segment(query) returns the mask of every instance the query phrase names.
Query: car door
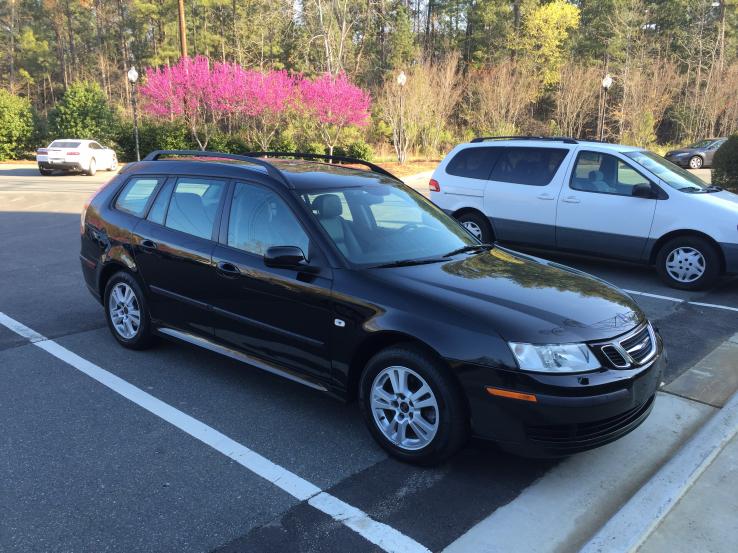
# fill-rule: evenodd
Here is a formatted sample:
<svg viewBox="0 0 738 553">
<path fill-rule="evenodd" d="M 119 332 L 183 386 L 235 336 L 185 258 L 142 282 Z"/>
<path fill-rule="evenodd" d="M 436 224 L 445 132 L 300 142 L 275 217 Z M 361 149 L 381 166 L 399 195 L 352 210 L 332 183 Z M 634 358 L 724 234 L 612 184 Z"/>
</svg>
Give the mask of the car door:
<svg viewBox="0 0 738 553">
<path fill-rule="evenodd" d="M 555 246 L 556 201 L 560 191 L 565 166 L 564 162 L 569 152 L 568 148 L 505 147 L 499 156 L 493 168 L 485 190 L 484 211 L 491 220 L 496 238 L 501 241 L 538 246 Z"/>
<path fill-rule="evenodd" d="M 633 260 L 641 259 L 647 242 L 655 213 L 658 190 L 650 181 L 625 160 L 616 155 L 596 151 L 580 150 L 570 173 L 570 177 L 559 198 L 556 222 L 556 238 L 557 248 Z"/>
<path fill-rule="evenodd" d="M 212 299 L 215 319 L 215 336 L 220 341 L 258 358 L 322 379 L 329 378 L 331 365 L 328 337 L 331 321 L 331 271 L 316 243 L 310 237 L 293 209 L 289 198 L 268 187 L 250 182 L 235 182 L 224 217 L 219 244 L 215 248 L 213 256 L 217 281 Z M 264 263 L 264 255 L 271 246 L 296 246 L 301 248 L 313 269 L 309 271 L 269 267 Z"/>
<path fill-rule="evenodd" d="M 93 141 L 89 144 L 91 151 L 91 156 L 95 157 L 97 166 L 98 168 L 105 169 L 109 168 L 111 164 L 111 155 L 112 151 L 103 147 L 98 143 Z"/>
<path fill-rule="evenodd" d="M 141 221 L 134 229 L 132 242 L 137 266 L 150 291 L 149 300 L 152 317 L 171 327 L 201 335 L 212 335 L 212 316 L 209 305 L 209 296 L 217 283 L 212 267 L 212 254 L 219 226 L 219 221 L 228 181 L 208 178 L 180 176 L 168 180 L 155 199 L 145 220 Z"/>
</svg>

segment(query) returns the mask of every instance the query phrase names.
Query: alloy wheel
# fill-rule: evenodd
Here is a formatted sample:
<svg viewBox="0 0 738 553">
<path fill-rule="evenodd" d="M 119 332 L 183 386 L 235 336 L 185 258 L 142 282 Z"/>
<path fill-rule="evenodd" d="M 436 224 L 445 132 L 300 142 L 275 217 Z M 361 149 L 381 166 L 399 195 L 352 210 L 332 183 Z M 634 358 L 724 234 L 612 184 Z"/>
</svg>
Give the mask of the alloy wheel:
<svg viewBox="0 0 738 553">
<path fill-rule="evenodd" d="M 113 327 L 120 336 L 127 340 L 131 340 L 138 334 L 141 324 L 141 315 L 139 302 L 132 288 L 124 282 L 120 282 L 111 289 L 109 303 L 109 312 Z"/>
<path fill-rule="evenodd" d="M 370 402 L 371 410 L 375 423 L 384 436 L 393 444 L 402 449 L 410 451 L 422 449 L 432 442 L 438 430 L 439 420 L 439 406 L 433 391 L 423 377 L 411 369 L 401 366 L 391 366 L 382 370 L 375 378 L 372 384 Z"/>
<path fill-rule="evenodd" d="M 467 230 L 477 238 L 481 240 L 483 235 L 482 230 L 479 225 L 472 221 L 463 221 L 462 224 Z"/>
<path fill-rule="evenodd" d="M 695 281 L 704 275 L 706 268 L 706 261 L 704 255 L 697 249 L 690 247 L 678 247 L 669 253 L 666 259 L 665 264 L 666 270 L 670 277 L 681 283 L 690 283 Z"/>
<path fill-rule="evenodd" d="M 699 169 L 703 166 L 703 162 L 702 158 L 698 156 L 695 156 L 690 159 L 689 164 L 690 168 L 695 169 Z"/>
</svg>

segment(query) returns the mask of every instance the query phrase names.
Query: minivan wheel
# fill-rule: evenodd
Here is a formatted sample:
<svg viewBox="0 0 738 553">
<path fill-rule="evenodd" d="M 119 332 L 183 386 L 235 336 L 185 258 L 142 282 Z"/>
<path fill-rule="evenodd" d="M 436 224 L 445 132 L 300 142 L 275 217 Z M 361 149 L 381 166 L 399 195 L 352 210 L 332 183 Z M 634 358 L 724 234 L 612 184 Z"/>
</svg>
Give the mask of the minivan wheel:
<svg viewBox="0 0 738 553">
<path fill-rule="evenodd" d="M 388 348 L 378 353 L 368 363 L 360 380 L 360 402 L 365 421 L 373 437 L 391 455 L 405 462 L 429 466 L 438 464 L 449 458 L 463 446 L 468 436 L 468 418 L 466 404 L 458 384 L 447 374 L 448 367 L 420 348 L 411 345 Z"/>
<path fill-rule="evenodd" d="M 480 213 L 472 211 L 466 211 L 456 216 L 457 220 L 473 235 L 482 242 L 487 243 L 491 243 L 493 240 L 493 235 L 491 227 L 488 220 Z"/>
<path fill-rule="evenodd" d="M 153 340 L 149 313 L 145 297 L 140 286 L 134 277 L 128 273 L 121 271 L 112 276 L 105 287 L 105 311 L 108 325 L 113 335 L 120 344 L 131 349 L 143 349 L 149 346 Z"/>
<path fill-rule="evenodd" d="M 698 169 L 702 168 L 704 162 L 701 156 L 693 156 L 689 161 L 689 167 L 692 169 Z"/>
<path fill-rule="evenodd" d="M 717 279 L 720 273 L 720 257 L 718 252 L 712 244 L 705 239 L 695 236 L 682 236 L 670 240 L 661 247 L 656 259 L 656 269 L 663 281 L 671 287 L 686 290 L 699 290 L 711 286 Z"/>
</svg>

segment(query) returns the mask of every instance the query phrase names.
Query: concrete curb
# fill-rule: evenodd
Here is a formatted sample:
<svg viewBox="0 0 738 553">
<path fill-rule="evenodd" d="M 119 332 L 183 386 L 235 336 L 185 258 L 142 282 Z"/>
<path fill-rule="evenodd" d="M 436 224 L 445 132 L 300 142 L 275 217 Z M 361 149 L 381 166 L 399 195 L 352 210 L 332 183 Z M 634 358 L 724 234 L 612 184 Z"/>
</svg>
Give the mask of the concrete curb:
<svg viewBox="0 0 738 553">
<path fill-rule="evenodd" d="M 631 553 L 637 550 L 723 449 L 726 445 L 738 432 L 738 392 L 736 392 L 720 410 L 709 419 L 655 475 L 586 543 L 579 553 Z"/>
</svg>

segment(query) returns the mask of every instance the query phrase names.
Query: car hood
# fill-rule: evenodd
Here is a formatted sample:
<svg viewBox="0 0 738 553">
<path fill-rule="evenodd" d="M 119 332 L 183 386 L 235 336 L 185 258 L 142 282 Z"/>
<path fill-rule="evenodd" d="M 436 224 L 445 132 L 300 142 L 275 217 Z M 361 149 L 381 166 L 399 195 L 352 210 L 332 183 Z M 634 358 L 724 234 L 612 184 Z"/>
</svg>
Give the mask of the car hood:
<svg viewBox="0 0 738 553">
<path fill-rule="evenodd" d="M 496 332 L 505 340 L 540 344 L 576 342 L 608 339 L 628 331 L 644 321 L 646 317 L 629 296 L 614 286 L 574 269 L 502 248 L 496 247 L 489 251 L 473 255 L 466 255 L 441 263 L 377 270 L 386 272 L 380 278 L 393 281 L 393 285 L 406 288 L 408 294 L 422 294 L 437 314 L 439 304 L 443 304 L 450 315 L 443 322 L 456 320 L 458 325 L 471 326 L 484 332 Z"/>
<path fill-rule="evenodd" d="M 712 205 L 722 209 L 728 210 L 734 213 L 738 212 L 738 195 L 735 194 L 726 190 L 722 190 L 718 192 L 712 192 L 691 194 L 687 193 L 691 197 L 693 197 L 706 204 Z"/>
</svg>

